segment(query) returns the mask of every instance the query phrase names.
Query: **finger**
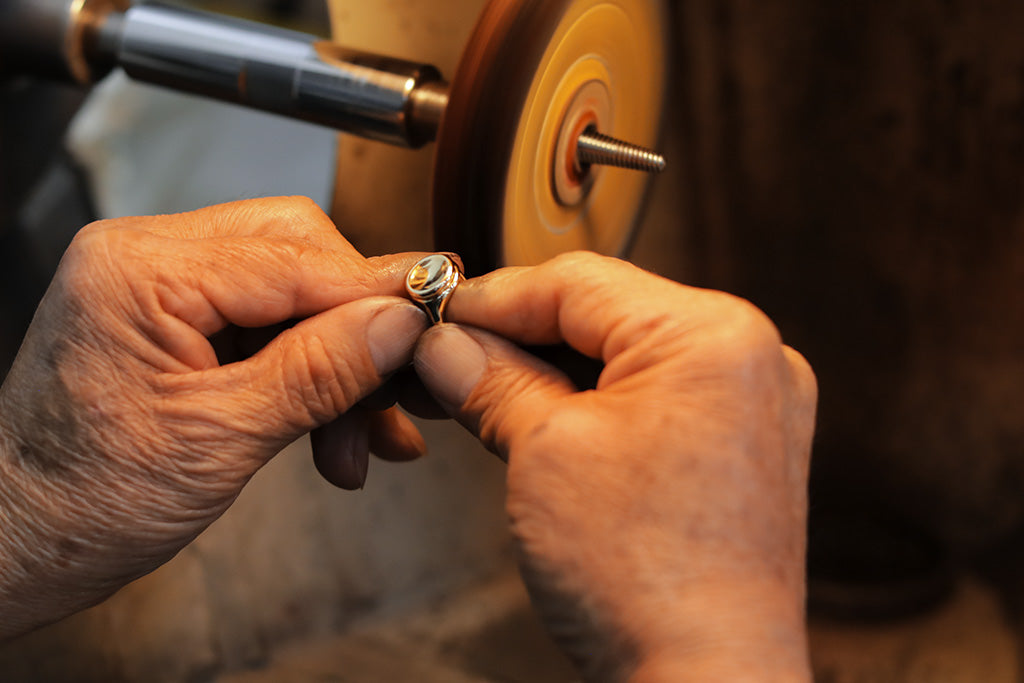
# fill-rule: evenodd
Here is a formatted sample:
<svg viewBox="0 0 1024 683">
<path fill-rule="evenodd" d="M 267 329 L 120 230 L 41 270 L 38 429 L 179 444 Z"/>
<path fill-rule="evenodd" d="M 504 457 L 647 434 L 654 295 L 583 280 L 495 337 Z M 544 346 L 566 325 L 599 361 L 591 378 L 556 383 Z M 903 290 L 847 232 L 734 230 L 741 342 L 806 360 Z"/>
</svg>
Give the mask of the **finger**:
<svg viewBox="0 0 1024 683">
<path fill-rule="evenodd" d="M 364 259 L 360 256 L 342 257 L 335 252 L 306 248 L 288 243 L 240 242 L 236 239 L 217 239 L 197 245 L 171 245 L 152 256 L 160 261 L 153 266 L 169 286 L 155 286 L 154 302 L 162 312 L 181 320 L 205 336 L 215 333 L 229 323 L 244 327 L 262 327 L 294 318 L 304 318 L 357 299 L 372 296 L 400 296 L 404 294 L 404 276 L 419 258 L 420 254 L 403 254 Z M 174 259 L 167 259 L 167 251 L 172 251 Z"/>
<path fill-rule="evenodd" d="M 229 325 L 209 338 L 209 343 L 216 355 L 217 362 L 210 365 L 212 367 L 246 359 L 254 355 L 297 321 L 288 321 L 283 323 L 257 328 L 245 328 Z"/>
<path fill-rule="evenodd" d="M 151 295 L 142 304 L 152 310 L 137 321 L 140 331 L 170 357 L 182 363 L 185 369 L 200 370 L 218 367 L 218 355 L 207 339 L 231 325 L 246 328 L 261 328 L 297 318 L 304 318 L 363 297 L 404 294 L 404 275 L 419 258 L 418 253 L 380 257 L 346 265 L 331 257 L 320 255 L 315 259 L 293 258 L 287 253 L 275 264 L 265 248 L 247 256 L 237 256 L 238 244 L 221 254 L 209 250 L 181 255 L 176 261 L 179 270 L 168 277 L 188 280 L 168 287 L 158 280 Z"/>
<path fill-rule="evenodd" d="M 410 461 L 424 456 L 427 451 L 426 443 L 416 426 L 397 407 L 382 411 L 368 411 L 369 429 L 369 446 L 372 453 L 383 460 L 398 462 Z"/>
<path fill-rule="evenodd" d="M 646 272 L 624 261 L 585 252 L 577 252 L 560 256 L 537 267 L 503 269 L 463 283 L 450 298 L 447 310 L 448 320 L 484 328 L 524 344 L 552 344 L 564 341 L 585 355 L 608 362 L 620 352 L 660 326 L 685 327 L 687 318 L 699 315 L 703 307 L 701 290 L 686 287 Z"/>
<path fill-rule="evenodd" d="M 287 196 L 250 199 L 215 205 L 180 214 L 117 219 L 100 223 L 98 227 L 126 227 L 129 219 L 132 228 L 158 235 L 180 239 L 197 240 L 220 237 L 250 237 L 281 238 L 326 248 L 357 252 L 341 234 L 333 222 L 312 199 L 302 196 Z"/>
<path fill-rule="evenodd" d="M 360 297 L 386 295 L 403 296 L 405 274 L 424 254 L 406 254 L 365 259 L 339 235 L 331 222 L 315 204 L 304 198 L 275 198 L 225 204 L 174 216 L 136 217 L 97 222 L 82 230 L 75 239 L 79 246 L 100 240 L 100 250 L 117 263 L 145 264 L 145 269 L 153 275 L 148 285 L 135 287 L 142 306 L 149 309 L 156 329 L 143 330 L 161 341 L 176 329 L 172 319 L 181 320 L 207 337 L 231 323 L 244 327 L 256 327 L 311 315 Z"/>
<path fill-rule="evenodd" d="M 348 490 L 362 489 L 367 477 L 370 448 L 370 413 L 358 408 L 354 408 L 333 421 L 311 432 L 310 437 L 314 464 L 323 478 L 337 487 Z"/>
<path fill-rule="evenodd" d="M 408 366 L 399 370 L 386 381 L 382 387 L 360 402 L 360 406 L 369 410 L 382 411 L 389 409 L 397 403 L 405 410 L 411 414 L 424 419 L 446 419 L 450 416 L 433 398 L 425 388 L 412 367 Z"/>
<path fill-rule="evenodd" d="M 304 317 L 360 297 L 375 295 L 403 295 L 405 274 L 423 254 L 410 254 L 365 259 L 340 235 L 328 217 L 308 198 L 293 197 L 241 201 L 170 216 L 133 217 L 100 221 L 84 228 L 75 239 L 81 253 L 81 244 L 100 244 L 98 250 L 119 264 L 145 262 L 154 276 L 151 291 L 140 293 L 144 305 L 149 304 L 189 322 L 207 335 L 223 327 L 223 320 L 247 327 L 261 326 L 293 317 Z M 196 295 L 206 294 L 210 305 L 197 305 Z"/>
<path fill-rule="evenodd" d="M 416 341 L 427 325 L 426 315 L 407 300 L 379 296 L 350 303 L 308 319 L 287 330 L 250 359 L 201 372 L 179 375 L 167 373 L 158 377 L 164 385 L 157 390 L 174 397 L 174 408 L 206 425 L 212 418 L 206 412 L 212 405 L 219 420 L 245 437 L 255 439 L 273 452 L 303 434 L 338 417 L 381 386 L 386 377 L 410 362 Z"/>
<path fill-rule="evenodd" d="M 575 387 L 565 375 L 506 341 L 484 331 L 449 324 L 433 327 L 424 334 L 415 352 L 415 367 L 424 384 L 446 410 L 480 439 L 489 448 L 506 458 L 518 438 L 534 433 L 545 420 L 555 412 L 561 402 L 575 393 Z"/>
<path fill-rule="evenodd" d="M 450 415 L 435 399 L 432 394 L 428 391 L 414 370 L 407 375 L 403 374 L 402 381 L 396 386 L 399 405 L 408 413 L 422 419 L 434 420 L 449 419 Z"/>
<path fill-rule="evenodd" d="M 399 378 L 403 373 L 405 369 L 400 369 L 392 376 L 386 379 L 384 383 L 376 390 L 362 400 L 359 405 L 362 408 L 372 411 L 381 411 L 388 410 L 397 403 L 399 388 L 397 383 Z"/>
</svg>

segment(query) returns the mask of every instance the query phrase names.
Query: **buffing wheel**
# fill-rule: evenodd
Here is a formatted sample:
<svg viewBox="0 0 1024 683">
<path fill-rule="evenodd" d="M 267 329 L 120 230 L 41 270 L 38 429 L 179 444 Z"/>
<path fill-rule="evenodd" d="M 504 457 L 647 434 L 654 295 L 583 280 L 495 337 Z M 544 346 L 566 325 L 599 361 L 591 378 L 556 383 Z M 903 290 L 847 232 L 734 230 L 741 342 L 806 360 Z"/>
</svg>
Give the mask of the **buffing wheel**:
<svg viewBox="0 0 1024 683">
<path fill-rule="evenodd" d="M 485 9 L 460 60 L 439 134 L 434 170 L 433 217 L 437 246 L 460 253 L 472 274 L 504 265 L 532 265 L 562 252 L 581 248 L 621 256 L 630 244 L 650 179 L 645 173 L 607 167 L 575 168 L 575 139 L 586 127 L 646 147 L 655 146 L 665 93 L 669 15 L 666 0 L 493 0 Z"/>
</svg>

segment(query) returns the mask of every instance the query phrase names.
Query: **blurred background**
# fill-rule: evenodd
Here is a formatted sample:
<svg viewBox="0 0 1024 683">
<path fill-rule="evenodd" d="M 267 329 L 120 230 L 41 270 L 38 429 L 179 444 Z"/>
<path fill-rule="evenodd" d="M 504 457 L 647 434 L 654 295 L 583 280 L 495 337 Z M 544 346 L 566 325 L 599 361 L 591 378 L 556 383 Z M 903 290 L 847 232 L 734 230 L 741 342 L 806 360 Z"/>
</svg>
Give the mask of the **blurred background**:
<svg viewBox="0 0 1024 683">
<path fill-rule="evenodd" d="M 909 0 L 899 3 L 822 3 L 811 0 L 682 0 L 673 4 L 674 68 L 662 147 L 670 166 L 655 182 L 631 260 L 670 278 L 743 295 L 765 310 L 818 373 L 821 397 L 811 493 L 810 595 L 812 656 L 818 681 L 1015 681 L 1021 678 L 1022 524 L 1024 520 L 1024 74 L 1024 5 L 1010 0 Z M 0 648 L 0 681 L 573 681 L 574 675 L 538 627 L 515 575 L 502 508 L 503 467 L 451 424 L 422 424 L 432 454 L 425 461 L 399 466 L 374 461 L 364 492 L 334 491 L 316 476 L 305 443 L 294 445 L 260 473 L 228 514 L 164 568 L 126 588 L 106 604 Z M 6 369 L 64 247 L 77 229 L 95 217 L 178 211 L 249 196 L 306 193 L 332 214 L 344 234 L 366 254 L 429 248 L 431 148 L 413 152 L 114 79 L 89 93 L 21 81 L 0 85 L 0 363 Z M 450 75 L 485 0 L 331 0 L 195 3 L 328 36 L 345 45 L 432 63 Z"/>
</svg>

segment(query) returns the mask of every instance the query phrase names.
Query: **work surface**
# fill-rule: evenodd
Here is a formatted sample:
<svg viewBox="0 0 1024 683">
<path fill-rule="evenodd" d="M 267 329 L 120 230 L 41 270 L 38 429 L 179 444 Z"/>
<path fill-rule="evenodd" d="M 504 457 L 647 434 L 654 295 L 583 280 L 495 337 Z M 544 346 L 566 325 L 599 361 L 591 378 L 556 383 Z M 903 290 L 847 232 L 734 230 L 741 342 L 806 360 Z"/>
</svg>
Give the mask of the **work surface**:
<svg viewBox="0 0 1024 683">
<path fill-rule="evenodd" d="M 221 676 L 216 683 L 295 683 L 312 682 L 418 681 L 424 683 L 560 683 L 578 680 L 570 666 L 548 640 L 530 608 L 524 591 L 515 574 L 509 572 L 443 601 L 405 615 L 363 625 L 344 635 L 297 643 L 282 650 L 263 668 Z M 815 680 L 824 683 L 856 683 L 879 682 L 1008 683 L 1018 681 L 1022 672 L 1017 650 L 1018 639 L 1004 619 L 992 592 L 974 581 L 963 581 L 950 601 L 927 615 L 888 624 L 860 625 L 812 621 L 811 638 Z"/>
</svg>

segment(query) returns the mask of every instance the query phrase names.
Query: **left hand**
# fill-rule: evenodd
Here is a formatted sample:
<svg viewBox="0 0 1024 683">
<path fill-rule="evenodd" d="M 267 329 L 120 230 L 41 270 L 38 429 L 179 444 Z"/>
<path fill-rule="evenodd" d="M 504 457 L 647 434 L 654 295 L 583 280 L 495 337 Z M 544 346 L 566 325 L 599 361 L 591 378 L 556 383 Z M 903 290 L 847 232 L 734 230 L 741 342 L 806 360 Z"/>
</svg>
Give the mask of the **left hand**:
<svg viewBox="0 0 1024 683">
<path fill-rule="evenodd" d="M 419 254 L 365 260 L 338 233 L 331 221 L 309 200 L 294 198 L 244 201 L 180 215 L 102 221 L 84 228 L 69 247 L 0 393 L 0 629 L 1 639 L 99 602 L 128 582 L 168 560 L 226 510 L 255 471 L 287 444 L 318 426 L 318 467 L 337 483 L 359 485 L 372 432 L 378 453 L 405 460 L 423 451 L 422 441 L 412 425 L 393 411 L 378 415 L 352 407 L 379 388 L 392 372 L 407 364 L 427 319 L 415 306 L 400 298 L 404 276 Z M 208 339 L 228 327 L 260 328 L 300 318 L 248 359 L 223 364 Z"/>
</svg>

